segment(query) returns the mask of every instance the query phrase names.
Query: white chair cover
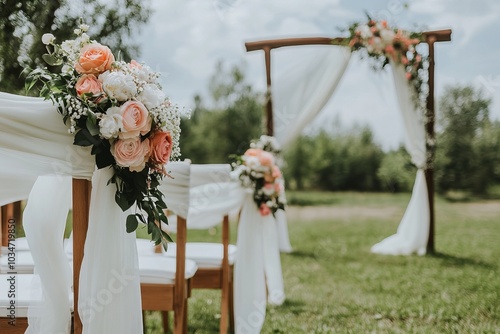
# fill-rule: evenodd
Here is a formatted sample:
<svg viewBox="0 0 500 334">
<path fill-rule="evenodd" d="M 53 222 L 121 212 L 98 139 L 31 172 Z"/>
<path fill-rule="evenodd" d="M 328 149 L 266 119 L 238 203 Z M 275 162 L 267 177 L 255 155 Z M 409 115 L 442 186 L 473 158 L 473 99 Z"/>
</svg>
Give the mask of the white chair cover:
<svg viewBox="0 0 500 334">
<path fill-rule="evenodd" d="M 94 174 L 89 226 L 89 233 L 86 240 L 84 264 L 82 268 L 79 300 L 84 322 L 84 333 L 100 333 L 109 332 L 109 324 L 113 324 L 112 332 L 137 334 L 142 331 L 142 321 L 135 240 L 125 233 L 123 213 L 115 203 L 113 187 L 106 187 L 110 175 L 108 170 L 99 170 Z M 80 148 L 72 144 L 73 136 L 69 134 L 54 106 L 49 102 L 39 98 L 32 98 L 0 93 L 0 152 L 2 159 L 0 166 L 0 179 L 2 186 L 0 193 L 0 204 L 27 198 L 37 178 L 46 175 L 59 175 L 90 179 L 94 171 L 94 163 L 88 148 Z M 57 177 L 40 181 L 39 195 L 33 195 L 25 210 L 24 220 L 31 251 L 44 256 L 34 257 L 36 270 L 42 283 L 42 296 L 51 302 L 44 304 L 43 316 L 39 311 L 30 313 L 30 333 L 69 333 L 68 321 L 69 303 L 64 303 L 68 285 L 60 282 L 66 277 L 67 260 L 60 253 L 63 247 L 47 247 L 43 242 L 47 240 L 58 240 L 64 222 L 61 218 L 68 209 L 64 201 L 51 200 L 53 195 L 66 190 L 58 189 L 49 196 L 44 187 L 52 187 L 57 182 Z M 48 215 L 33 214 L 42 208 Z M 50 268 L 63 268 L 57 272 Z M 49 282 L 49 287 L 43 283 Z"/>
</svg>

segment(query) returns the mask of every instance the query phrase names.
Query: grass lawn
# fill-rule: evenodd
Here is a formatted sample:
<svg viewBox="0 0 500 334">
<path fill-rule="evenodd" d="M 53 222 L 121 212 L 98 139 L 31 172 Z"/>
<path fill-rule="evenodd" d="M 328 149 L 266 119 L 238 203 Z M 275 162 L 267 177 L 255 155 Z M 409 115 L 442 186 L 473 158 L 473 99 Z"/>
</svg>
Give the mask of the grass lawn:
<svg viewBox="0 0 500 334">
<path fill-rule="evenodd" d="M 290 203 L 321 206 L 291 206 L 288 211 L 290 239 L 295 252 L 281 255 L 287 300 L 282 306 L 268 307 L 263 333 L 500 333 L 500 201 L 452 203 L 436 199 L 436 254 L 422 257 L 384 256 L 371 254 L 369 250 L 372 245 L 395 232 L 410 194 L 292 193 L 288 195 Z M 189 301 L 189 333 L 218 333 L 220 292 L 195 290 Z M 220 240 L 219 230 L 189 232 L 189 240 Z M 153 311 L 147 318 L 148 333 L 160 333 L 160 316 Z M 236 240 L 234 224 L 232 238 Z"/>
</svg>

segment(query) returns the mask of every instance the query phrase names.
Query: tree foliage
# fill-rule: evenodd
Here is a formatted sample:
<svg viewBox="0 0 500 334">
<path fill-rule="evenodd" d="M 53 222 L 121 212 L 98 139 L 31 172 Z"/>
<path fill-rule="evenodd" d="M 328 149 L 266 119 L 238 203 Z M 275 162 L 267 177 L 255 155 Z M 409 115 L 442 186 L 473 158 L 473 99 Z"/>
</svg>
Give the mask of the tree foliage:
<svg viewBox="0 0 500 334">
<path fill-rule="evenodd" d="M 447 87 L 439 103 L 439 118 L 438 122 L 440 129 L 437 139 L 436 166 L 436 179 L 438 188 L 442 193 L 451 190 L 466 190 L 479 195 L 486 194 L 490 185 L 500 182 L 500 126 L 499 122 L 490 120 L 489 111 L 491 100 L 484 97 L 481 91 L 469 86 Z"/>
<path fill-rule="evenodd" d="M 78 25 L 80 16 L 90 26 L 89 35 L 110 47 L 116 55 L 119 51 L 125 62 L 138 55 L 138 45 L 131 39 L 139 29 L 147 20 L 151 12 L 149 1 L 139 0 L 111 0 L 107 1 L 83 0 L 40 0 L 24 1 L 0 0 L 1 7 L 0 14 L 0 91 L 18 93 L 22 92 L 24 81 L 21 74 L 25 67 L 34 68 L 38 66 L 47 66 L 40 57 L 46 52 L 45 47 L 41 42 L 41 36 L 45 33 L 52 33 L 59 42 L 73 37 L 73 31 Z"/>
<path fill-rule="evenodd" d="M 334 135 L 324 129 L 311 136 L 301 136 L 285 153 L 286 168 L 284 169 L 285 179 L 291 189 L 315 189 L 335 191 L 353 190 L 362 191 L 373 191 L 380 190 L 380 181 L 377 175 L 377 171 L 380 166 L 384 154 L 380 146 L 374 142 L 372 131 L 367 127 L 354 127 L 346 131 L 334 131 Z"/>
</svg>

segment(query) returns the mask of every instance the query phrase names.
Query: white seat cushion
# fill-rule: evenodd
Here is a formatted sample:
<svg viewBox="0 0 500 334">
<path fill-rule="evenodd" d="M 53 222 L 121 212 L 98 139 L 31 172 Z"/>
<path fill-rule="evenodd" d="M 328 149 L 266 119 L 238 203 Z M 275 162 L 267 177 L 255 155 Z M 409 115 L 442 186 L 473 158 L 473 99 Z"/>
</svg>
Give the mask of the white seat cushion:
<svg viewBox="0 0 500 334">
<path fill-rule="evenodd" d="M 14 269 L 11 269 L 9 263 L 8 254 L 6 253 L 0 256 L 0 273 L 5 273 L 14 271 L 20 274 L 32 274 L 34 269 L 34 262 L 30 251 L 15 251 L 15 258 Z"/>
<path fill-rule="evenodd" d="M 172 284 L 175 282 L 176 264 L 176 259 L 162 256 L 159 254 L 155 256 L 145 255 L 139 255 L 139 263 L 140 279 L 141 283 L 164 284 Z M 197 268 L 196 264 L 193 260 L 186 259 L 185 270 L 185 279 L 192 278 L 196 272 Z"/>
<path fill-rule="evenodd" d="M 187 242 L 186 247 L 186 257 L 196 262 L 197 266 L 200 268 L 219 268 L 222 266 L 223 252 L 223 245 L 218 243 Z M 229 245 L 228 250 L 228 260 L 230 265 L 233 265 L 235 261 L 237 252 L 237 247 L 234 245 Z M 168 257 L 176 257 L 176 244 L 169 244 L 168 251 L 164 254 Z"/>
<path fill-rule="evenodd" d="M 15 279 L 15 312 L 16 317 L 27 317 L 28 307 L 29 306 L 41 301 L 41 290 L 39 289 L 32 291 L 33 281 L 36 275 L 30 274 L 20 274 L 18 275 L 14 275 Z M 13 275 L 4 274 L 0 274 L 0 297 L 0 317 L 7 317 L 9 314 L 9 310 L 7 309 L 10 305 L 10 301 L 14 299 L 14 298 L 9 298 L 9 293 L 11 286 L 11 282 L 7 280 Z M 73 309 L 73 295 L 70 293 L 70 301 L 71 309 Z"/>
</svg>

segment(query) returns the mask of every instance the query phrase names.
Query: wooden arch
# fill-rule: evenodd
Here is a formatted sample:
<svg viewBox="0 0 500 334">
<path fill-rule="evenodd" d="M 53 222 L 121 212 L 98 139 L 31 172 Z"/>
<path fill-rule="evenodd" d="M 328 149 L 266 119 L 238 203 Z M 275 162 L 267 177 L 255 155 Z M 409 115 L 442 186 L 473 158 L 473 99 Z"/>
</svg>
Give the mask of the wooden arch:
<svg viewBox="0 0 500 334">
<path fill-rule="evenodd" d="M 426 104 L 426 121 L 425 125 L 426 137 L 427 162 L 425 172 L 428 194 L 430 214 L 430 222 L 427 249 L 427 253 L 435 253 L 435 247 L 434 233 L 435 227 L 434 192 L 434 153 L 435 133 L 434 129 L 435 117 L 434 78 L 435 66 L 434 43 L 441 42 L 451 41 L 451 29 L 442 30 L 428 31 L 423 33 L 424 39 L 428 45 L 429 53 L 428 81 L 429 89 Z M 339 37 L 335 38 L 323 37 L 308 37 L 304 38 L 292 38 L 268 40 L 264 40 L 245 43 L 247 52 L 264 50 L 267 83 L 266 100 L 266 128 L 267 134 L 272 136 L 274 133 L 271 88 L 271 50 L 282 47 L 310 45 L 337 45 L 343 42 L 345 38 Z"/>
</svg>

